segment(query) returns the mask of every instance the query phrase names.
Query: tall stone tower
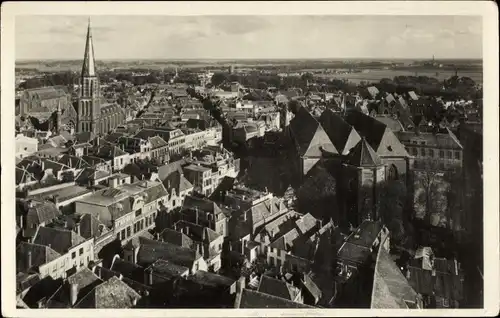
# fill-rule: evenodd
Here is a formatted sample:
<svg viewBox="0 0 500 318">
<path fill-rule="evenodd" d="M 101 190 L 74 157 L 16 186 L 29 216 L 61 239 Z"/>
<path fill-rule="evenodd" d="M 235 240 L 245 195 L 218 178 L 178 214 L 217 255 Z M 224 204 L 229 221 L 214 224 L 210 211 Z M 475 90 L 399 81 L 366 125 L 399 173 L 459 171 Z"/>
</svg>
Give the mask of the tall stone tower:
<svg viewBox="0 0 500 318">
<path fill-rule="evenodd" d="M 89 18 L 83 64 L 80 81 L 80 95 L 78 101 L 77 132 L 92 132 L 96 134 L 100 134 L 100 92 L 99 79 L 96 72 L 93 43 L 90 22 Z"/>
</svg>

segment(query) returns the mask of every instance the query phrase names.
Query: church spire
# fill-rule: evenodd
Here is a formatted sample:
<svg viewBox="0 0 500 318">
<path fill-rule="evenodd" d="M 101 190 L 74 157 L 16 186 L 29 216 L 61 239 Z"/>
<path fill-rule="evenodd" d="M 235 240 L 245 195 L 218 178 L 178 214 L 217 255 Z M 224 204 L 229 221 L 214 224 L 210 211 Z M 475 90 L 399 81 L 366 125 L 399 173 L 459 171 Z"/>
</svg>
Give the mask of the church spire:
<svg viewBox="0 0 500 318">
<path fill-rule="evenodd" d="M 96 76 L 95 64 L 94 51 L 92 37 L 90 21 L 90 16 L 88 20 L 88 25 L 86 41 L 84 57 L 83 65 L 82 70 L 82 76 L 87 76 L 91 77 Z"/>
</svg>

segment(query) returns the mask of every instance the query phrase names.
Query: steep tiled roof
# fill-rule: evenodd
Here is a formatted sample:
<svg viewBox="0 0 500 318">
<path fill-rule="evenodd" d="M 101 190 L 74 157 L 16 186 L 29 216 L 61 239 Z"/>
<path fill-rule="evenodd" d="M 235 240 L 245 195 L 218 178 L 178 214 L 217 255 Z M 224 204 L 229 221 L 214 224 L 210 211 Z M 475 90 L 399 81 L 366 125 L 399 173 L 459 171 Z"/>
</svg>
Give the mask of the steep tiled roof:
<svg viewBox="0 0 500 318">
<path fill-rule="evenodd" d="M 189 195 L 185 197 L 185 198 L 183 206 L 183 209 L 189 209 L 196 208 L 201 211 L 208 212 L 212 213 L 216 215 L 222 213 L 222 212 L 218 205 L 214 202 L 204 198 L 200 198 Z"/>
<path fill-rule="evenodd" d="M 314 307 L 306 305 L 279 297 L 274 296 L 264 293 L 247 289 L 243 289 L 239 295 L 237 295 L 235 303 L 235 308 L 314 308 Z"/>
<path fill-rule="evenodd" d="M 189 276 L 188 280 L 189 279 L 198 283 L 205 286 L 221 286 L 230 287 L 235 281 L 234 279 L 221 275 L 215 273 L 199 270 L 193 275 Z"/>
<path fill-rule="evenodd" d="M 36 216 L 37 222 L 39 224 L 46 223 L 50 223 L 54 219 L 61 215 L 61 211 L 58 209 L 54 203 L 45 201 L 39 201 L 31 200 L 32 206 L 28 208 L 27 214 L 30 215 Z"/>
<path fill-rule="evenodd" d="M 150 138 L 149 139 L 149 140 L 152 146 L 152 149 L 155 149 L 166 146 L 169 144 L 159 136 L 154 136 Z"/>
<path fill-rule="evenodd" d="M 382 164 L 382 163 L 379 157 L 371 147 L 368 143 L 364 137 L 363 137 L 362 141 L 357 144 L 350 152 L 347 157 L 347 163 L 354 166 L 359 167 L 369 167 L 378 166 Z"/>
<path fill-rule="evenodd" d="M 141 282 L 144 280 L 144 268 L 141 266 L 124 260 L 119 258 L 115 258 L 110 268 L 113 271 L 123 275 L 124 277 Z"/>
<path fill-rule="evenodd" d="M 394 118 L 386 116 L 379 116 L 375 117 L 376 120 L 384 124 L 394 132 L 403 131 L 404 131 L 404 127 L 402 125 L 400 121 Z"/>
<path fill-rule="evenodd" d="M 44 245 L 49 246 L 57 252 L 61 254 L 65 254 L 72 247 L 82 243 L 86 240 L 85 239 L 73 231 L 47 227 L 43 226 L 39 228 L 33 241 L 36 244 Z"/>
<path fill-rule="evenodd" d="M 107 227 L 100 221 L 97 218 L 90 214 L 83 214 L 80 220 L 80 234 L 83 238 L 88 239 L 94 237 L 98 237 L 105 233 L 109 231 Z"/>
<path fill-rule="evenodd" d="M 417 294 L 410 285 L 398 267 L 391 258 L 388 252 L 385 248 L 380 248 L 377 256 L 373 284 L 371 303 L 371 308 L 378 309 L 406 309 L 408 308 L 404 300 L 415 301 L 417 297 Z"/>
<path fill-rule="evenodd" d="M 293 301 L 299 292 L 297 288 L 281 280 L 276 279 L 262 274 L 258 290 L 258 292 L 265 293 L 274 296 L 282 298 Z"/>
<path fill-rule="evenodd" d="M 97 286 L 79 302 L 78 302 L 75 307 L 80 308 L 112 309 L 113 308 L 121 309 L 134 307 L 134 301 L 141 299 L 140 295 L 125 283 L 116 277 L 111 277 L 109 280 Z"/>
<path fill-rule="evenodd" d="M 27 171 L 26 169 L 22 168 L 16 167 L 16 185 L 18 185 L 31 182 L 36 180 L 33 174 Z"/>
<path fill-rule="evenodd" d="M 16 248 L 16 272 L 26 272 L 31 268 L 40 266 L 56 259 L 62 255 L 47 246 L 42 245 L 38 244 L 34 244 L 25 242 L 21 242 Z M 31 252 L 31 266 L 32 267 L 28 268 L 28 252 Z"/>
<path fill-rule="evenodd" d="M 341 116 L 329 109 L 325 109 L 320 116 L 319 121 L 330 139 L 338 151 L 345 155 L 361 140 L 361 138 L 358 133 L 353 127 L 343 120 Z"/>
<path fill-rule="evenodd" d="M 183 233 L 182 232 L 167 228 L 161 232 L 160 236 L 165 242 L 175 244 L 175 245 L 192 249 L 196 247 L 193 241 L 190 237 Z"/>
<path fill-rule="evenodd" d="M 127 155 L 127 153 L 119 148 L 115 146 L 107 145 L 103 145 L 105 146 L 100 146 L 96 154 L 97 156 L 106 160 L 110 160 L 120 156 Z"/>
<path fill-rule="evenodd" d="M 186 179 L 184 175 L 180 170 L 176 170 L 168 175 L 164 180 L 163 178 L 163 183 L 169 192 L 174 188 L 178 196 L 180 192 L 193 188 L 193 185 Z"/>
<path fill-rule="evenodd" d="M 159 259 L 169 260 L 179 265 L 191 268 L 194 261 L 201 257 L 197 251 L 187 248 L 180 247 L 170 243 L 156 241 L 143 238 L 139 238 L 140 246 L 138 257 L 139 263 L 144 264 L 150 264 Z"/>
<path fill-rule="evenodd" d="M 70 168 L 79 169 L 83 169 L 89 167 L 90 167 L 90 165 L 80 157 L 68 155 L 66 154 L 61 157 L 58 161 L 59 163 L 64 165 Z"/>
<path fill-rule="evenodd" d="M 320 148 L 333 153 L 339 153 L 330 140 L 328 136 L 317 120 L 303 107 L 301 106 L 290 123 L 290 129 L 298 149 L 299 155 L 306 157 L 321 157 L 322 155 Z"/>
<path fill-rule="evenodd" d="M 63 284 L 56 292 L 47 302 L 47 308 L 72 308 L 71 299 L 71 284 L 76 284 L 78 292 L 77 293 L 77 302 L 87 295 L 90 291 L 98 285 L 103 281 L 90 270 L 85 267 L 80 270 L 72 275 L 68 277 L 66 284 Z"/>
<path fill-rule="evenodd" d="M 176 278 L 187 272 L 189 272 L 189 268 L 184 266 L 178 265 L 172 262 L 166 260 L 160 259 L 148 267 L 148 270 L 153 270 L 153 274 L 170 279 L 171 278 Z"/>
<path fill-rule="evenodd" d="M 300 232 L 300 234 L 304 235 L 305 234 L 317 226 L 317 220 L 309 213 L 308 213 L 302 217 L 295 222 Z"/>
<path fill-rule="evenodd" d="M 372 117 L 359 112 L 349 112 L 345 120 L 354 127 L 362 137 L 365 137 L 367 141 L 376 153 L 380 156 L 398 156 L 409 157 L 409 156 L 404 147 L 390 129 L 384 124 Z"/>
</svg>

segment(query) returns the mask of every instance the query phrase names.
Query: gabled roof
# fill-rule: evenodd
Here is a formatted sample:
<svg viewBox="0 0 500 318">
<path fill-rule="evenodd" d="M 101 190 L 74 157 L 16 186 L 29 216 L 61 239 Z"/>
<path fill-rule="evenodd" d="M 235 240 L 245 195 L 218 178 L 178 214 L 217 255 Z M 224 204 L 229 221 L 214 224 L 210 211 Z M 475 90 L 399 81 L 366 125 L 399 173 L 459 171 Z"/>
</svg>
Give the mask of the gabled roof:
<svg viewBox="0 0 500 318">
<path fill-rule="evenodd" d="M 363 138 L 364 136 L 366 140 L 376 153 L 381 157 L 386 156 L 390 157 L 397 156 L 409 157 L 409 155 L 394 133 L 384 124 L 372 117 L 359 112 L 354 111 L 347 114 L 346 121 L 354 127 Z"/>
<path fill-rule="evenodd" d="M 284 281 L 279 280 L 262 274 L 259 286 L 257 291 L 263 293 L 293 301 L 294 301 L 299 292 L 297 288 L 289 284 Z"/>
<path fill-rule="evenodd" d="M 99 147 L 95 155 L 106 160 L 114 159 L 115 158 L 120 156 L 127 155 L 128 153 L 115 146 L 108 145 L 104 145 Z"/>
<path fill-rule="evenodd" d="M 85 267 L 83 268 L 67 278 L 67 283 L 62 285 L 56 293 L 52 296 L 47 305 L 47 307 L 51 308 L 58 307 L 62 307 L 71 308 L 71 284 L 76 284 L 78 292 L 77 293 L 77 302 L 87 295 L 91 290 L 103 282 L 103 281 L 88 268 Z"/>
<path fill-rule="evenodd" d="M 31 200 L 31 205 L 27 211 L 27 215 L 33 216 L 35 221 L 36 219 L 37 224 L 49 223 L 53 220 L 61 215 L 61 211 L 58 209 L 54 203 L 45 201 L 39 201 Z"/>
<path fill-rule="evenodd" d="M 334 112 L 330 109 L 326 109 L 320 116 L 319 121 L 330 139 L 338 151 L 345 155 L 361 140 L 361 138 L 358 133 L 353 127 L 343 120 L 341 116 Z"/>
<path fill-rule="evenodd" d="M 195 260 L 199 259 L 201 257 L 197 251 L 188 248 L 180 247 L 170 243 L 164 242 L 160 242 L 140 237 L 139 239 L 140 245 L 138 256 L 139 263 L 144 264 L 150 264 L 159 259 L 169 260 L 176 264 L 191 268 Z"/>
<path fill-rule="evenodd" d="M 180 277 L 182 275 L 187 272 L 189 272 L 189 268 L 184 266 L 178 265 L 172 262 L 163 259 L 159 259 L 149 266 L 147 270 L 152 270 L 155 276 L 159 276 L 167 278 L 167 279 Z"/>
<path fill-rule="evenodd" d="M 131 308 L 135 306 L 133 302 L 140 299 L 141 297 L 138 293 L 117 277 L 111 277 L 109 280 L 97 286 L 79 302 L 77 303 L 75 307 L 80 308 L 87 308 L 106 309 L 117 308 L 115 309 Z"/>
<path fill-rule="evenodd" d="M 369 167 L 378 166 L 382 164 L 382 163 L 379 157 L 371 147 L 368 143 L 364 137 L 350 152 L 347 157 L 347 163 L 354 166 L 359 167 Z"/>
<path fill-rule="evenodd" d="M 380 248 L 377 256 L 372 290 L 371 303 L 371 309 L 407 309 L 408 307 L 405 301 L 410 301 L 415 302 L 417 298 L 417 294 L 403 275 L 401 271 L 391 258 L 391 257 L 385 248 Z"/>
<path fill-rule="evenodd" d="M 183 206 L 183 210 L 196 208 L 197 209 L 201 211 L 212 213 L 216 215 L 217 215 L 223 212 L 222 211 L 216 203 L 208 199 L 204 198 L 195 197 L 191 195 L 189 195 L 185 197 L 185 198 Z"/>
<path fill-rule="evenodd" d="M 300 156 L 309 157 L 321 157 L 322 155 L 321 149 L 334 153 L 338 153 L 338 151 L 332 143 L 321 125 L 304 107 L 300 107 L 294 117 L 290 122 L 290 129 L 298 150 Z"/>
<path fill-rule="evenodd" d="M 33 240 L 34 243 L 42 245 L 49 246 L 57 252 L 61 254 L 67 253 L 69 249 L 79 244 L 83 243 L 85 239 L 76 233 L 70 230 L 65 230 L 57 228 L 53 228 L 42 226 L 40 226 Z"/>
<path fill-rule="evenodd" d="M 231 278 L 225 276 L 210 272 L 200 270 L 187 278 L 201 285 L 206 286 L 216 287 L 220 286 L 229 287 L 234 284 L 235 280 Z"/>
<path fill-rule="evenodd" d="M 28 272 L 31 268 L 40 266 L 56 259 L 62 255 L 57 252 L 48 246 L 38 244 L 34 244 L 25 242 L 21 242 L 16 248 L 16 272 Z M 28 267 L 28 253 L 31 252 L 31 267 Z"/>
<path fill-rule="evenodd" d="M 159 136 L 152 136 L 154 137 L 150 137 L 149 140 L 152 146 L 152 149 L 156 149 L 161 147 L 168 146 L 168 143 Z"/>
<path fill-rule="evenodd" d="M 196 246 L 193 240 L 187 235 L 179 231 L 173 230 L 174 229 L 165 228 L 160 234 L 160 238 L 162 238 L 165 242 L 174 244 L 181 247 L 191 248 L 192 249 L 196 248 Z"/>
<path fill-rule="evenodd" d="M 123 275 L 123 276 L 128 278 L 139 282 L 143 282 L 144 278 L 144 268 L 141 266 L 124 260 L 120 258 L 115 258 L 110 268 L 113 271 Z"/>
<path fill-rule="evenodd" d="M 296 221 L 295 220 L 296 225 L 300 232 L 300 234 L 304 235 L 305 234 L 317 226 L 317 219 L 313 217 L 310 213 L 307 213 L 307 214 L 303 216 Z"/>
<path fill-rule="evenodd" d="M 81 158 L 76 156 L 65 154 L 57 161 L 61 164 L 66 166 L 70 168 L 79 169 L 83 169 L 91 166 L 89 164 Z"/>
</svg>

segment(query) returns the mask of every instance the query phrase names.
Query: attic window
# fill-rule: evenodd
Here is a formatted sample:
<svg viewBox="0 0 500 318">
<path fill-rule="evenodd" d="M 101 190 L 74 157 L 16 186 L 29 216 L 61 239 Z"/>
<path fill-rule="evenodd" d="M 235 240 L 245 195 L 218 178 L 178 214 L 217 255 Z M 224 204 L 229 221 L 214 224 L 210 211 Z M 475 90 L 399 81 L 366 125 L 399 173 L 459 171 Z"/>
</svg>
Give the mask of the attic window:
<svg viewBox="0 0 500 318">
<path fill-rule="evenodd" d="M 392 147 L 392 146 L 388 146 L 387 148 L 390 152 L 391 151 L 393 150 Z"/>
</svg>

